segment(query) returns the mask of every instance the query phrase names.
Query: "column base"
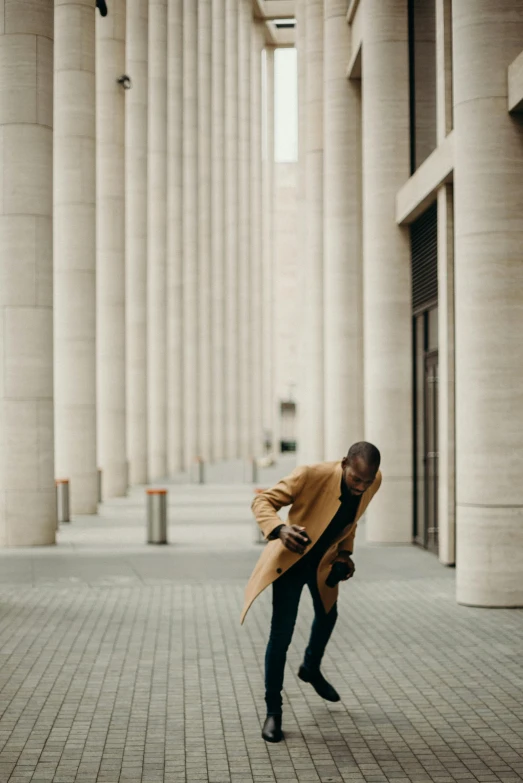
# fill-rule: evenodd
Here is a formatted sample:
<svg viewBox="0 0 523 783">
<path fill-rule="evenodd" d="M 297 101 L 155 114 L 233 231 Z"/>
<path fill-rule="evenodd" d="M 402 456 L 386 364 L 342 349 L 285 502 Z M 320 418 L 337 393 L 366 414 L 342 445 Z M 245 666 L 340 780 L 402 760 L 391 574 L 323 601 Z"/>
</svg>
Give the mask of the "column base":
<svg viewBox="0 0 523 783">
<path fill-rule="evenodd" d="M 28 491 L 20 490 L 3 492 L 0 497 L 0 547 L 23 547 L 52 545 L 56 543 L 57 514 L 56 501 L 56 490 L 54 484 L 50 490 Z"/>
<path fill-rule="evenodd" d="M 458 603 L 471 606 L 507 608 L 523 607 L 523 507 L 508 508 L 457 506 L 457 561 L 456 596 Z"/>
</svg>

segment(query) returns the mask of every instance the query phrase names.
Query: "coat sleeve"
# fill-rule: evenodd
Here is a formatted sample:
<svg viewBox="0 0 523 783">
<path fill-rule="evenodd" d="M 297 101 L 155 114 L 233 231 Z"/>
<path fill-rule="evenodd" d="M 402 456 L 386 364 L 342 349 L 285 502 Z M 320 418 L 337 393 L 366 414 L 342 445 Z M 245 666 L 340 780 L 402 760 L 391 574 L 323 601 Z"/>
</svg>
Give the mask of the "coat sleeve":
<svg viewBox="0 0 523 783">
<path fill-rule="evenodd" d="M 283 524 L 277 512 L 283 507 L 292 504 L 303 488 L 307 473 L 307 467 L 298 467 L 290 475 L 282 479 L 273 487 L 257 495 L 253 501 L 251 507 L 257 522 L 266 540 L 275 528 Z"/>
<path fill-rule="evenodd" d="M 338 544 L 338 552 L 344 551 L 348 551 L 352 553 L 354 550 L 354 543 L 357 527 L 357 522 L 351 528 L 349 533 L 347 537 Z M 370 503 L 372 499 L 375 495 L 381 486 L 382 478 L 381 472 L 379 472 L 377 476 L 374 484 L 372 490 L 372 495 L 369 502 Z"/>
</svg>

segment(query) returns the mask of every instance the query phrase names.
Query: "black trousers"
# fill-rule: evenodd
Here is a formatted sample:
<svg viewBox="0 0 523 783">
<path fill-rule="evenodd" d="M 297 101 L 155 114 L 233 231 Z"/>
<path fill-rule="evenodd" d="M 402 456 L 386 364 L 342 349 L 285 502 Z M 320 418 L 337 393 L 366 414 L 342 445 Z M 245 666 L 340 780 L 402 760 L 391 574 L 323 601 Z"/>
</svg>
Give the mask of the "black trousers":
<svg viewBox="0 0 523 783">
<path fill-rule="evenodd" d="M 308 645 L 305 653 L 304 664 L 308 670 L 313 671 L 319 669 L 323 655 L 337 619 L 337 608 L 336 603 L 329 613 L 325 612 L 318 589 L 316 569 L 292 568 L 273 583 L 273 608 L 270 634 L 265 657 L 265 697 L 268 714 L 280 714 L 282 710 L 282 692 L 287 651 L 292 638 L 297 616 L 300 599 L 303 588 L 306 583 L 311 593 L 315 613 Z"/>
</svg>

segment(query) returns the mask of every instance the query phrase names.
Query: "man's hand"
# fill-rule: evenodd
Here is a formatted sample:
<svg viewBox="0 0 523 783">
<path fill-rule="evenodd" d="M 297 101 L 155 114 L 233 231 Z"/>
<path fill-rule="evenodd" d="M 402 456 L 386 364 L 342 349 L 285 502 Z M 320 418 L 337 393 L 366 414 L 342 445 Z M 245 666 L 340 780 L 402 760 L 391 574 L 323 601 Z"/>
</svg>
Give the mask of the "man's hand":
<svg viewBox="0 0 523 783">
<path fill-rule="evenodd" d="M 355 569 L 355 565 L 353 561 L 349 552 L 339 552 L 336 558 L 336 561 L 340 561 L 346 563 L 349 569 L 350 569 L 346 577 L 343 578 L 342 581 L 345 581 L 349 579 L 354 575 Z"/>
<path fill-rule="evenodd" d="M 302 555 L 311 542 L 304 527 L 293 525 L 283 525 L 279 532 L 279 537 L 285 547 L 292 552 Z"/>
</svg>

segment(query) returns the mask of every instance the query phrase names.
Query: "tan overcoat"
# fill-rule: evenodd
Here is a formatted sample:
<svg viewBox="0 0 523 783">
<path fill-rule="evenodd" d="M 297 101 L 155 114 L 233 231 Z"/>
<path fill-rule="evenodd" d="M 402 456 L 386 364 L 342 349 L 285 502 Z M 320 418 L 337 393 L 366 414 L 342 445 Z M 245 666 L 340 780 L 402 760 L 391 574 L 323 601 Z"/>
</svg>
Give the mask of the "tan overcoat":
<svg viewBox="0 0 523 783">
<path fill-rule="evenodd" d="M 340 507 L 342 466 L 340 461 L 299 467 L 273 487 L 256 496 L 252 504 L 253 513 L 266 539 L 282 521 L 277 512 L 284 506 L 291 505 L 287 523 L 305 527 L 314 546 Z M 251 605 L 260 593 L 299 560 L 301 556 L 286 549 L 279 538 L 268 542 L 257 563 L 246 586 L 244 607 L 241 616 L 242 625 Z M 362 495 L 355 521 L 345 529 L 326 552 L 319 565 L 317 575 L 319 592 L 326 612 L 330 611 L 338 597 L 338 586 L 331 588 L 325 584 L 332 564 L 341 550 L 353 551 L 357 523 L 381 485 L 382 473 L 378 472 L 375 481 Z"/>
</svg>

